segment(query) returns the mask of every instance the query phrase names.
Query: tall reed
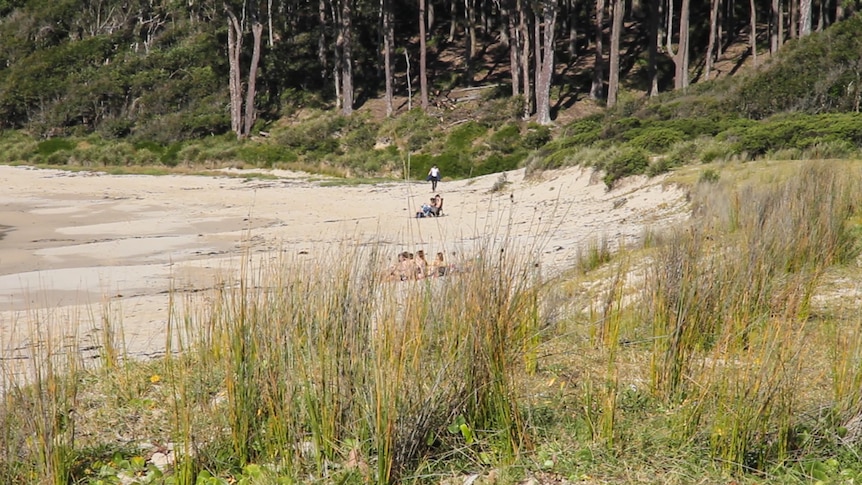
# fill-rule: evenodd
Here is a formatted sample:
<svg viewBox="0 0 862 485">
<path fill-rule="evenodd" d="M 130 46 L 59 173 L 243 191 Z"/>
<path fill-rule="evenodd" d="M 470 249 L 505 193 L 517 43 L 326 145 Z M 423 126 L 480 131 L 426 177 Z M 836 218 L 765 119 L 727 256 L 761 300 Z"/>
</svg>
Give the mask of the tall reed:
<svg viewBox="0 0 862 485">
<path fill-rule="evenodd" d="M 672 402 L 698 402 L 694 412 L 680 414 L 682 435 L 692 436 L 708 425 L 713 452 L 725 463 L 738 470 L 763 464 L 767 455 L 772 458 L 786 456 L 791 418 L 798 404 L 799 360 L 805 341 L 802 330 L 809 313 L 811 296 L 826 267 L 849 258 L 853 248 L 847 222 L 860 205 L 858 172 L 850 176 L 841 168 L 826 164 L 809 163 L 785 181 L 738 189 L 721 184 L 700 184 L 694 192 L 695 217 L 691 226 L 677 231 L 657 253 L 644 282 L 643 317 L 653 325 L 652 383 L 656 392 Z"/>
<path fill-rule="evenodd" d="M 539 318 L 532 269 L 516 252 L 482 249 L 478 258 L 462 265 L 444 277 L 398 282 L 385 281 L 383 269 L 386 265 L 378 248 L 342 248 L 324 261 L 294 259 L 243 269 L 237 281 L 226 281 L 208 298 L 212 305 L 206 314 L 187 316 L 187 340 L 197 342 L 199 359 L 223 370 L 227 399 L 225 403 L 234 451 L 242 462 L 277 459 L 284 472 L 296 477 L 308 472 L 327 475 L 331 461 L 348 461 L 371 482 L 390 483 L 398 479 L 408 466 L 423 457 L 457 416 L 464 416 L 473 429 L 487 430 L 486 442 L 501 459 L 515 456 L 528 442 L 516 401 L 515 378 L 524 368 L 524 357 L 535 344 Z"/>
<path fill-rule="evenodd" d="M 83 366 L 77 346 L 78 339 L 77 318 L 73 315 L 63 315 L 59 312 L 37 311 L 27 312 L 26 318 L 27 346 L 20 358 L 24 359 L 13 376 L 6 374 L 4 394 L 3 426 L 20 426 L 17 437 L 28 436 L 22 442 L 7 433 L 3 444 L 5 457 L 25 461 L 24 471 L 29 467 L 30 481 L 37 474 L 40 482 L 58 485 L 66 485 L 71 478 L 76 452 L 76 408 L 79 391 L 78 385 L 79 373 Z M 12 370 L 4 366 L 4 371 Z M 9 445 L 18 448 L 8 449 Z"/>
</svg>

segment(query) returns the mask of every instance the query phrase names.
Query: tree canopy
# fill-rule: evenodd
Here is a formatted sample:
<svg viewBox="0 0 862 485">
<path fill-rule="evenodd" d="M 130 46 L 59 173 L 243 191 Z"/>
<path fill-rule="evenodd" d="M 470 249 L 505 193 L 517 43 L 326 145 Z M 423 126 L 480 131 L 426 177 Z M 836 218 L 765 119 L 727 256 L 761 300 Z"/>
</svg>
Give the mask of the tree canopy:
<svg viewBox="0 0 862 485">
<path fill-rule="evenodd" d="M 713 5 L 691 5 L 680 0 L 614 2 L 579 0 L 388 0 L 380 3 L 363 0 L 183 2 L 128 0 L 0 0 L 0 129 L 24 129 L 43 137 L 97 132 L 106 137 L 131 137 L 164 143 L 233 131 L 248 135 L 254 123 L 266 123 L 308 104 L 338 107 L 346 114 L 372 97 L 412 95 L 418 107 L 418 89 L 426 79 L 431 99 L 454 88 L 490 83 L 511 87 L 511 96 L 524 99 L 524 116 L 546 124 L 563 102 L 564 92 L 573 100 L 590 93 L 603 98 L 610 78 L 611 99 L 616 102 L 618 88 L 646 92 L 681 89 L 717 74 L 712 62 L 728 45 L 761 35 L 773 49 L 851 16 L 859 0 L 812 2 L 804 0 L 738 2 L 715 0 Z M 846 72 L 858 71 L 858 51 L 818 53 L 850 67 L 825 74 L 813 88 L 820 96 L 808 106 L 797 102 L 796 108 L 817 111 L 853 108 L 853 103 L 833 100 L 834 85 L 850 82 Z M 745 105 L 746 115 L 761 116 L 773 109 L 760 99 Z M 788 62 L 781 75 L 794 76 L 811 65 L 810 61 Z M 740 65 L 764 47 L 755 44 L 738 58 Z M 792 93 L 781 92 L 774 102 L 786 105 Z M 599 66 L 598 90 L 592 75 L 594 63 Z M 612 28 L 612 22 L 622 22 L 623 28 Z"/>
</svg>

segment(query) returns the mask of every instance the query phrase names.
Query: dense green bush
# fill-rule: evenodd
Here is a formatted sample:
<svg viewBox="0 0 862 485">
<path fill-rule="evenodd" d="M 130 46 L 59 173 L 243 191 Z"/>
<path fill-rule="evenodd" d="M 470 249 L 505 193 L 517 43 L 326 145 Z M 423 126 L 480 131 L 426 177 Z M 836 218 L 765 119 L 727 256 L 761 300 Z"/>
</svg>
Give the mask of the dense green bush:
<svg viewBox="0 0 862 485">
<path fill-rule="evenodd" d="M 497 130 L 489 137 L 488 142 L 489 147 L 495 151 L 507 154 L 514 152 L 518 147 L 521 141 L 520 127 L 516 124 L 510 123 Z"/>
<path fill-rule="evenodd" d="M 522 144 L 526 149 L 537 149 L 546 144 L 551 140 L 552 136 L 549 127 L 533 123 L 529 123 L 527 129 L 527 131 L 524 137 Z"/>
<path fill-rule="evenodd" d="M 360 150 L 367 151 L 372 149 L 376 143 L 378 132 L 381 125 L 365 117 L 357 115 L 351 118 L 344 130 L 345 132 L 342 137 L 344 148 L 349 151 L 354 150 Z"/>
<path fill-rule="evenodd" d="M 37 152 L 42 156 L 46 156 L 63 150 L 68 151 L 72 150 L 76 145 L 70 140 L 62 138 L 53 138 L 40 142 L 37 146 Z"/>
<path fill-rule="evenodd" d="M 179 163 L 179 159 L 178 155 L 180 151 L 183 147 L 181 143 L 172 143 L 166 147 L 164 151 L 160 154 L 159 161 L 164 165 L 170 167 L 176 167 Z"/>
<path fill-rule="evenodd" d="M 616 119 L 610 118 L 605 121 L 603 128 L 602 137 L 608 139 L 616 139 L 624 136 L 632 131 L 641 127 L 643 122 L 641 119 L 633 117 L 625 117 L 627 118 Z"/>
<path fill-rule="evenodd" d="M 446 150 L 453 151 L 462 151 L 471 149 L 473 141 L 488 131 L 486 127 L 474 121 L 469 121 L 458 126 L 451 130 L 447 138 L 446 146 Z"/>
<path fill-rule="evenodd" d="M 781 54 L 770 66 L 747 79 L 738 93 L 738 110 L 750 118 L 761 119 L 785 111 L 795 111 L 813 113 L 851 111 L 858 105 L 862 75 L 862 37 L 858 36 L 862 29 L 862 16 L 855 15 L 822 32 L 818 32 L 790 42 L 782 48 Z"/>
<path fill-rule="evenodd" d="M 511 95 L 505 95 L 495 90 L 487 95 L 477 109 L 476 116 L 481 123 L 488 126 L 495 127 L 517 120 L 522 116 L 524 109 L 523 96 L 512 97 Z"/>
<path fill-rule="evenodd" d="M 632 147 L 654 153 L 664 153 L 671 148 L 671 146 L 683 140 L 685 137 L 684 133 L 673 129 L 659 127 L 654 129 L 649 128 L 640 130 L 640 134 L 631 139 L 629 143 Z"/>
<path fill-rule="evenodd" d="M 523 151 L 507 154 L 500 154 L 496 153 L 492 154 L 479 163 L 473 175 L 484 175 L 512 170 L 518 168 L 519 164 L 526 157 L 527 151 Z"/>
<path fill-rule="evenodd" d="M 276 141 L 301 153 L 306 152 L 336 152 L 339 148 L 339 142 L 334 135 L 339 132 L 342 123 L 337 116 L 324 116 L 311 119 L 304 123 L 288 127 L 275 134 Z"/>
<path fill-rule="evenodd" d="M 727 130 L 719 134 L 718 139 L 733 143 L 736 151 L 740 152 L 744 151 L 757 156 L 785 148 L 794 148 L 805 149 L 816 144 L 828 141 L 843 140 L 856 144 L 862 143 L 862 117 L 856 114 L 812 115 L 797 114 L 795 115 L 782 115 L 758 122 L 737 123 Z"/>
<path fill-rule="evenodd" d="M 387 121 L 381 129 L 381 133 L 388 134 L 394 138 L 405 139 L 409 139 L 414 136 L 425 136 L 429 138 L 432 133 L 438 128 L 439 124 L 438 120 L 430 116 L 419 108 L 415 108 L 406 113 Z"/>
<path fill-rule="evenodd" d="M 237 151 L 237 155 L 240 160 L 250 165 L 258 167 L 271 168 L 280 163 L 288 163 L 295 162 L 298 158 L 297 154 L 285 147 L 275 144 L 269 143 L 245 142 Z"/>
<path fill-rule="evenodd" d="M 602 167 L 605 172 L 603 180 L 609 190 L 613 187 L 615 182 L 620 179 L 626 176 L 646 173 L 645 172 L 649 164 L 649 160 L 646 154 L 642 150 L 634 149 L 627 149 L 618 154 Z"/>
</svg>

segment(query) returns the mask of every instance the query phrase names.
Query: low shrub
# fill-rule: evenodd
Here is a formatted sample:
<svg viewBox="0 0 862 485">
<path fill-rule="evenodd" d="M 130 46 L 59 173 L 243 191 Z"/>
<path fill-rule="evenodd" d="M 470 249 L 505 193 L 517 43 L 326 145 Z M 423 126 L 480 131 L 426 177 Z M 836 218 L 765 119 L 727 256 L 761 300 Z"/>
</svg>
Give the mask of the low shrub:
<svg viewBox="0 0 862 485">
<path fill-rule="evenodd" d="M 645 172 L 649 164 L 648 156 L 642 150 L 634 149 L 626 149 L 615 156 L 603 167 L 605 172 L 603 180 L 609 190 L 611 189 L 616 181 L 626 176 L 646 173 Z"/>
<path fill-rule="evenodd" d="M 469 121 L 454 128 L 449 134 L 446 141 L 446 150 L 456 152 L 468 150 L 471 148 L 473 142 L 488 131 L 488 128 L 475 121 Z"/>
<path fill-rule="evenodd" d="M 664 128 L 659 127 L 654 129 L 644 129 L 636 136 L 629 141 L 629 145 L 634 148 L 654 153 L 665 153 L 675 144 L 684 140 L 685 134 L 674 129 Z"/>
<path fill-rule="evenodd" d="M 699 183 L 716 183 L 720 179 L 720 175 L 718 171 L 713 169 L 706 169 L 702 171 L 698 179 Z"/>
<path fill-rule="evenodd" d="M 510 123 L 499 129 L 490 136 L 488 140 L 488 144 L 492 150 L 504 153 L 511 153 L 516 150 L 521 141 L 520 127 L 516 124 L 512 124 Z"/>
<path fill-rule="evenodd" d="M 522 144 L 526 149 L 536 149 L 548 143 L 551 139 L 551 132 L 549 127 L 532 123 L 530 123 L 527 128 L 527 132 L 524 137 Z"/>
<path fill-rule="evenodd" d="M 741 152 L 740 152 L 731 144 L 714 139 L 705 143 L 699 150 L 698 157 L 702 163 L 722 162 L 729 161 L 739 156 Z"/>
<path fill-rule="evenodd" d="M 826 159 L 853 158 L 857 156 L 859 152 L 856 146 L 848 140 L 837 139 L 827 140 L 816 141 L 807 147 L 804 151 L 804 157 L 812 159 Z"/>
<path fill-rule="evenodd" d="M 342 139 L 342 143 L 346 150 L 351 151 L 361 150 L 366 151 L 372 150 L 376 141 L 379 128 L 379 124 L 367 119 L 357 117 L 357 119 L 352 121 L 345 131 Z"/>
<path fill-rule="evenodd" d="M 530 156 L 531 165 L 544 170 L 549 170 L 559 168 L 573 164 L 571 160 L 574 155 L 582 149 L 573 147 L 559 150 L 541 150 L 537 152 L 535 156 Z"/>
<path fill-rule="evenodd" d="M 50 138 L 52 139 L 45 140 L 39 143 L 36 148 L 38 154 L 45 157 L 61 151 L 70 151 L 74 149 L 75 145 L 71 140 L 64 138 Z"/>
<path fill-rule="evenodd" d="M 282 163 L 288 163 L 296 161 L 298 157 L 296 153 L 280 145 L 269 143 L 247 142 L 237 149 L 236 154 L 241 161 L 257 167 L 272 168 L 275 164 Z"/>
<path fill-rule="evenodd" d="M 670 147 L 667 154 L 667 158 L 671 167 L 676 167 L 692 163 L 698 160 L 699 152 L 706 141 L 705 139 L 699 139 L 697 140 L 683 141 L 677 143 Z"/>
<path fill-rule="evenodd" d="M 407 147 L 409 151 L 414 152 L 418 151 L 425 147 L 433 138 L 433 133 L 425 131 L 419 131 L 411 134 L 408 139 L 407 143 Z"/>
<path fill-rule="evenodd" d="M 526 157 L 526 151 L 521 151 L 508 154 L 493 153 L 480 163 L 476 168 L 474 175 L 483 175 L 512 170 L 518 167 L 519 163 Z"/>
<path fill-rule="evenodd" d="M 515 97 L 505 96 L 494 90 L 489 90 L 488 96 L 494 98 L 488 99 L 483 99 L 476 116 L 480 123 L 493 127 L 500 126 L 518 119 L 523 114 L 524 104 L 522 96 Z"/>
<path fill-rule="evenodd" d="M 174 167 L 178 165 L 179 161 L 178 155 L 183 146 L 181 143 L 174 143 L 169 145 L 168 145 L 162 153 L 159 158 L 159 162 L 164 165 L 170 167 Z"/>
<path fill-rule="evenodd" d="M 321 116 L 309 120 L 299 125 L 293 125 L 275 134 L 275 138 L 278 143 L 294 149 L 299 153 L 310 152 L 334 152 L 338 150 L 339 143 L 335 136 L 340 130 L 343 122 L 336 116 Z"/>
</svg>

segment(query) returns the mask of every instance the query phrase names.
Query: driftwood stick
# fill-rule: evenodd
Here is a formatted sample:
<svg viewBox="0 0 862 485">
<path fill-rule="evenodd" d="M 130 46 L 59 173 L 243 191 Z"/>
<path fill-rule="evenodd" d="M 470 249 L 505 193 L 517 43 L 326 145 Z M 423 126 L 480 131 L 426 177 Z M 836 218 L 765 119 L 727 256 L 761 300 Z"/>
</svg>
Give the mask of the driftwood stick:
<svg viewBox="0 0 862 485">
<path fill-rule="evenodd" d="M 486 89 L 493 88 L 501 86 L 501 84 L 493 84 L 489 85 L 477 86 L 452 89 L 449 93 L 462 92 L 466 92 Z"/>
</svg>

